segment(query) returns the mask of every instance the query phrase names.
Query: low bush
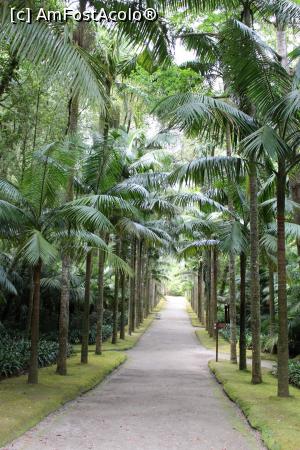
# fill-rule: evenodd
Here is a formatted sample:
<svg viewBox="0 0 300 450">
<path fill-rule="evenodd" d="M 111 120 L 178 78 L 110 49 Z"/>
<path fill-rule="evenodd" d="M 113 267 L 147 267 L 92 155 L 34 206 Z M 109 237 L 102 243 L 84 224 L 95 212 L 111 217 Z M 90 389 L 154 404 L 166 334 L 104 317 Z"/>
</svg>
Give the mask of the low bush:
<svg viewBox="0 0 300 450">
<path fill-rule="evenodd" d="M 27 370 L 30 356 L 30 341 L 23 338 L 13 338 L 10 336 L 2 329 L 0 335 L 0 377 L 5 377 L 19 374 Z M 56 362 L 58 351 L 58 343 L 41 339 L 39 343 L 39 355 L 38 357 L 39 367 L 44 367 Z M 68 356 L 71 354 L 72 350 L 71 346 L 68 347 Z"/>
<path fill-rule="evenodd" d="M 289 383 L 297 387 L 298 388 L 300 388 L 300 361 L 298 360 L 289 360 L 289 366 L 288 364 L 289 372 Z M 273 375 L 277 376 L 277 366 L 274 366 L 273 371 L 272 370 Z"/>
<path fill-rule="evenodd" d="M 77 344 L 81 343 L 81 339 L 82 335 L 80 329 L 72 329 L 69 334 L 69 340 L 71 344 Z M 108 324 L 104 324 L 102 328 L 102 340 L 105 341 L 109 339 L 109 338 L 112 334 L 112 325 Z M 90 328 L 89 333 L 89 345 L 91 345 L 95 344 L 96 340 L 96 325 L 92 325 Z"/>
<path fill-rule="evenodd" d="M 269 337 L 271 336 L 265 334 L 261 334 L 261 346 L 262 350 L 267 352 L 272 350 L 274 343 L 273 344 L 274 338 Z M 220 333 L 225 340 L 230 341 L 230 327 L 228 323 L 225 328 L 220 330 Z M 252 349 L 252 335 L 250 330 L 246 330 L 245 339 L 246 337 L 246 348 L 250 350 Z M 239 341 L 239 330 L 237 327 L 237 338 Z"/>
</svg>

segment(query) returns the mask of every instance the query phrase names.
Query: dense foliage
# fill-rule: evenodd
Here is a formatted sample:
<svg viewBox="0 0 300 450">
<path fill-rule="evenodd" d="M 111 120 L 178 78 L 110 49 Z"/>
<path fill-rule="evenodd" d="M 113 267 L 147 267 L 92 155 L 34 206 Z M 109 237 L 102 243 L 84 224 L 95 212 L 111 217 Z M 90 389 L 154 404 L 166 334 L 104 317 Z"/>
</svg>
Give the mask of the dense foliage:
<svg viewBox="0 0 300 450">
<path fill-rule="evenodd" d="M 288 368 L 289 372 L 289 382 L 293 385 L 299 388 L 300 388 L 300 361 L 298 360 L 291 360 L 290 359 Z M 276 377 L 277 375 L 277 366 L 276 366 L 273 371 L 273 373 Z"/>
<path fill-rule="evenodd" d="M 7 376 L 18 375 L 25 372 L 28 368 L 30 356 L 30 341 L 19 335 L 9 335 L 1 325 L 0 332 L 0 377 Z M 40 339 L 39 344 L 38 363 L 39 367 L 44 367 L 55 363 L 58 355 L 58 344 L 57 342 L 44 339 Z M 68 357 L 72 351 L 72 347 L 68 346 Z"/>
<path fill-rule="evenodd" d="M 299 121 L 299 52 L 294 36 L 299 27 L 300 7 L 288 0 L 156 2 L 160 17 L 156 22 L 84 23 L 57 23 L 11 24 L 5 8 L 1 6 L 0 55 L 0 320 L 7 336 L 23 336 L 19 339 L 5 337 L 1 345 L 2 375 L 16 373 L 28 368 L 29 383 L 38 383 L 38 366 L 57 361 L 57 373 L 67 375 L 68 343 L 82 343 L 81 363 L 88 364 L 88 344 L 95 344 L 95 353 L 101 355 L 103 341 L 111 337 L 113 344 L 138 328 L 168 287 L 170 293 L 188 295 L 199 318 L 211 336 L 215 337 L 214 324 L 217 320 L 229 323 L 223 334 L 230 342 L 232 363 L 237 363 L 237 343 L 240 347 L 239 369 L 246 369 L 246 348 L 253 349 L 252 384 L 262 383 L 260 349 L 278 353 L 278 396 L 288 396 L 288 359 L 300 352 L 299 289 L 300 228 Z M 80 8 L 107 6 L 105 2 L 81 0 Z M 126 9 L 131 2 L 115 0 L 114 7 L 118 10 Z M 62 8 L 63 2 L 53 0 L 50 8 Z M 40 1 L 32 1 L 32 9 L 39 8 Z M 153 4 L 147 0 L 135 8 Z"/>
</svg>

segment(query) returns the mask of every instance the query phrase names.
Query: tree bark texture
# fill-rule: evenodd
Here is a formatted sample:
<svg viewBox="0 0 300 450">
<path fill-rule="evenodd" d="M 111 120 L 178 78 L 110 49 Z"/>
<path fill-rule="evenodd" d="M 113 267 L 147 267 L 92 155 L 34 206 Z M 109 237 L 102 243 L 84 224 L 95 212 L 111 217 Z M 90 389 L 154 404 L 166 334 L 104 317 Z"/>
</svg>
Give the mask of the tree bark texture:
<svg viewBox="0 0 300 450">
<path fill-rule="evenodd" d="M 239 351 L 239 370 L 247 370 L 246 349 L 246 269 L 247 259 L 245 253 L 242 252 L 240 256 L 240 328 Z"/>
<path fill-rule="evenodd" d="M 277 255 L 278 277 L 278 320 L 279 324 L 278 331 L 278 396 L 283 397 L 289 397 L 289 392 L 288 361 L 289 357 L 288 338 L 287 296 L 286 285 L 286 260 L 285 237 L 285 188 L 286 184 L 285 165 L 284 159 L 280 159 L 278 164 L 277 187 Z"/>
<path fill-rule="evenodd" d="M 118 270 L 115 270 L 115 277 L 114 292 L 113 313 L 113 327 L 112 340 L 112 344 L 116 344 L 118 339 L 118 324 L 119 302 L 119 278 L 120 276 Z M 121 253 L 121 244 L 118 238 L 117 240 L 117 246 L 116 253 L 119 257 Z"/>
<path fill-rule="evenodd" d="M 84 307 L 82 322 L 82 334 L 81 357 L 81 364 L 88 364 L 88 355 L 89 333 L 89 324 L 90 302 L 90 290 L 92 271 L 92 262 L 93 254 L 92 250 L 89 250 L 86 257 L 86 263 L 85 284 Z"/>
<path fill-rule="evenodd" d="M 98 253 L 98 288 L 96 306 L 96 345 L 95 352 L 98 356 L 102 354 L 103 329 L 104 300 L 104 279 L 105 257 L 105 252 L 99 248 Z M 105 238 L 106 243 L 107 242 L 108 238 Z"/>
<path fill-rule="evenodd" d="M 236 283 L 235 276 L 236 278 L 235 261 L 235 256 L 233 252 L 230 252 L 229 257 L 229 302 L 230 308 L 229 306 L 230 332 L 230 361 L 235 364 L 237 363 L 237 353 L 236 349 L 237 343 L 236 320 Z"/>
<path fill-rule="evenodd" d="M 33 299 L 33 303 L 31 333 L 31 344 L 30 357 L 28 377 L 28 384 L 38 384 L 38 363 L 39 341 L 39 330 L 40 308 L 40 284 L 42 265 L 40 260 L 34 268 L 33 275 L 34 288 Z"/>
<path fill-rule="evenodd" d="M 57 373 L 63 376 L 67 374 L 67 356 L 68 342 L 69 320 L 69 306 L 70 284 L 70 258 L 67 252 L 65 252 L 62 257 L 62 267 L 61 274 L 62 278 L 61 287 L 60 303 L 59 326 L 59 348 L 57 362 Z"/>
<path fill-rule="evenodd" d="M 252 384 L 258 384 L 262 382 L 261 363 L 261 348 L 260 335 L 261 329 L 260 306 L 260 289 L 259 266 L 259 242 L 258 219 L 257 190 L 257 176 L 255 162 L 251 161 L 250 164 L 250 261 L 251 281 L 250 285 L 251 291 L 251 319 L 252 341 Z"/>
</svg>

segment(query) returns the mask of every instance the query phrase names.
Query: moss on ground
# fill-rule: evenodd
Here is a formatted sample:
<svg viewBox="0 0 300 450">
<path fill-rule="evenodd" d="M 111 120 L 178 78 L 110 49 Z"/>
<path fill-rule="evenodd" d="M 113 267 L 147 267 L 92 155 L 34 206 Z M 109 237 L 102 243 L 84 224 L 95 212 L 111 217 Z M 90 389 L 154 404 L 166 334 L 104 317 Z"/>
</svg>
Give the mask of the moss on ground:
<svg viewBox="0 0 300 450">
<path fill-rule="evenodd" d="M 19 436 L 42 420 L 46 416 L 67 402 L 98 385 L 105 377 L 126 360 L 126 354 L 122 351 L 132 348 L 155 319 L 155 313 L 162 309 L 165 303 L 161 301 L 158 306 L 150 316 L 144 320 L 143 325 L 131 336 L 127 336 L 125 340 L 113 345 L 108 342 L 104 344 L 104 351 L 102 355 L 98 356 L 93 353 L 95 346 L 90 346 L 89 363 L 85 365 L 80 364 L 80 346 L 75 346 L 75 354 L 68 361 L 68 375 L 64 377 L 55 374 L 55 366 L 39 369 L 39 385 L 27 385 L 27 376 L 25 375 L 4 380 L 0 382 L 0 447 Z"/>
<path fill-rule="evenodd" d="M 277 379 L 266 370 L 263 370 L 263 383 L 259 385 L 253 385 L 250 383 L 251 375 L 249 371 L 239 371 L 236 366 L 228 362 L 217 362 L 210 361 L 209 366 L 223 387 L 228 396 L 241 408 L 252 426 L 261 432 L 262 438 L 266 445 L 271 450 L 296 450 L 300 448 L 300 390 L 296 388 L 290 387 L 291 397 L 286 399 L 276 397 L 277 389 Z"/>
<path fill-rule="evenodd" d="M 206 348 L 210 350 L 215 350 L 216 343 L 214 338 L 210 337 L 208 333 L 205 329 L 203 324 L 201 324 L 196 314 L 192 309 L 188 301 L 187 304 L 187 311 L 191 321 L 192 326 L 196 327 L 195 333 L 197 337 L 201 344 Z M 226 340 L 219 334 L 219 353 L 230 354 L 230 343 Z M 267 360 L 276 361 L 277 359 L 276 355 L 273 355 L 269 353 L 262 352 L 262 359 Z M 252 351 L 248 349 L 246 353 L 248 359 L 252 359 Z M 237 345 L 237 353 L 239 356 L 239 349 Z"/>
</svg>

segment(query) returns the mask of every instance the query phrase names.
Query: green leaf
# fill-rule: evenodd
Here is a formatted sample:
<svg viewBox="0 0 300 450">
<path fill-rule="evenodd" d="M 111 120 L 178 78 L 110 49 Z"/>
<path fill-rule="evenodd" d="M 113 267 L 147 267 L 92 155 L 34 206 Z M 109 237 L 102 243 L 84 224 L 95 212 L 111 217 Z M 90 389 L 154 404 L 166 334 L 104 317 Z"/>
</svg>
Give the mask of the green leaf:
<svg viewBox="0 0 300 450">
<path fill-rule="evenodd" d="M 52 262 L 57 258 L 58 254 L 56 248 L 46 240 L 39 230 L 34 230 L 30 235 L 27 241 L 23 246 L 20 251 L 20 256 L 24 259 L 32 266 L 38 265 L 39 261 L 46 265 Z"/>
</svg>

